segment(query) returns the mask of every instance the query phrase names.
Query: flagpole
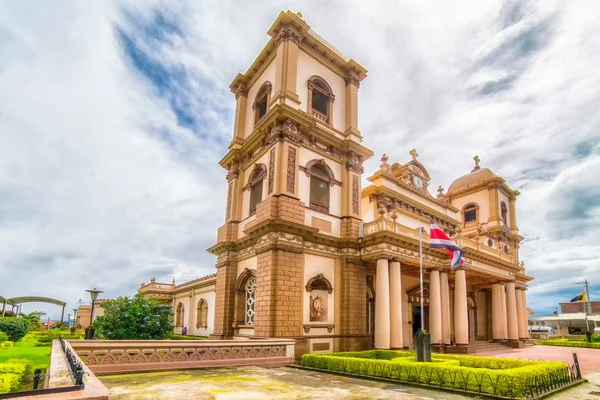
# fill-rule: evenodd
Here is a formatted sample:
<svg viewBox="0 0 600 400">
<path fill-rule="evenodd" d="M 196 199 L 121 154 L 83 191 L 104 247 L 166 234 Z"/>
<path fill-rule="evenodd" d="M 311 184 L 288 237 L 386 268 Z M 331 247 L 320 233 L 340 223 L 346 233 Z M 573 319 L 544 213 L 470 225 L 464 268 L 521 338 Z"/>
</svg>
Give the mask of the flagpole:
<svg viewBox="0 0 600 400">
<path fill-rule="evenodd" d="M 421 331 L 425 330 L 424 329 L 424 308 L 423 285 L 423 261 L 422 242 L 422 238 L 423 228 L 419 226 L 419 253 L 420 259 L 419 257 L 420 265 L 420 297 Z"/>
</svg>

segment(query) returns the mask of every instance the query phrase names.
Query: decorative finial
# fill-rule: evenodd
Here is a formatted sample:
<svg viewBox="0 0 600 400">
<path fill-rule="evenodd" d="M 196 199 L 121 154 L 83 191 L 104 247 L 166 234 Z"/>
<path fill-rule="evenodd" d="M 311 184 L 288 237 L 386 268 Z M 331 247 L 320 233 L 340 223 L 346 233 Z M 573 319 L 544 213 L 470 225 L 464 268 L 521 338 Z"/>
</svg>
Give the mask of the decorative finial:
<svg viewBox="0 0 600 400">
<path fill-rule="evenodd" d="M 520 267 L 523 268 L 525 268 L 525 264 L 522 260 L 520 263 Z"/>
<path fill-rule="evenodd" d="M 382 164 L 380 164 L 380 169 L 385 172 L 387 173 L 390 172 L 390 165 L 388 162 L 389 157 L 385 154 L 383 154 L 381 158 Z"/>
<path fill-rule="evenodd" d="M 480 159 L 477 155 L 474 157 L 473 158 L 475 162 L 475 166 L 473 170 L 471 171 L 475 171 L 480 169 L 480 164 L 479 166 L 480 160 Z"/>
<path fill-rule="evenodd" d="M 381 162 L 383 163 L 387 163 L 389 158 L 385 153 L 384 153 L 381 158 Z"/>
<path fill-rule="evenodd" d="M 392 220 L 395 222 L 397 221 L 395 220 L 399 217 L 398 216 L 395 210 L 394 210 L 391 215 Z"/>
<path fill-rule="evenodd" d="M 175 279 L 172 280 L 172 285 L 175 285 Z"/>
<path fill-rule="evenodd" d="M 297 12 L 296 15 L 301 19 L 303 19 L 303 14 L 302 16 L 301 12 Z"/>
<path fill-rule="evenodd" d="M 408 153 L 412 156 L 412 160 L 415 161 L 417 160 L 417 158 L 419 155 L 415 149 L 413 149 Z"/>
<path fill-rule="evenodd" d="M 444 187 L 440 185 L 437 190 L 438 194 L 441 195 L 442 195 L 444 191 Z"/>
</svg>

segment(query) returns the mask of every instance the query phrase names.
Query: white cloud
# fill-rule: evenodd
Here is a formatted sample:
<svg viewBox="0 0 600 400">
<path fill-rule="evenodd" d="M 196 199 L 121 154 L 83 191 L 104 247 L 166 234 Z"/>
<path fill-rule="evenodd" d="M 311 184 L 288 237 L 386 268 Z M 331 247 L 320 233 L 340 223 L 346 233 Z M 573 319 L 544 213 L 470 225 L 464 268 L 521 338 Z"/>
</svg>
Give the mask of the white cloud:
<svg viewBox="0 0 600 400">
<path fill-rule="evenodd" d="M 0 2 L 0 294 L 9 296 L 36 293 L 59 297 L 73 303 L 88 286 L 101 286 L 109 297 L 131 293 L 140 282 L 152 276 L 183 279 L 212 272 L 214 259 L 204 251 L 214 240 L 223 215 L 224 173 L 216 164 L 231 137 L 234 100 L 227 87 L 237 72 L 245 71 L 267 40 L 265 32 L 281 9 L 299 10 L 315 31 L 370 70 L 360 89 L 360 127 L 366 143 L 377 155 L 365 165 L 367 174 L 375 170 L 384 151 L 394 160 L 405 161 L 411 148 L 416 147 L 433 178 L 432 186 L 447 185 L 471 169 L 474 155 L 522 192 L 518 202 L 520 231 L 527 239 L 520 252 L 529 273 L 536 277 L 527 300 L 536 308 L 553 309 L 555 303 L 579 289 L 565 280 L 565 267 L 576 279 L 597 276 L 600 271 L 593 258 L 598 251 L 598 196 L 598 184 L 600 80 L 600 29 L 595 22 L 600 13 L 595 2 L 576 1 L 554 4 L 541 1 L 466 1 L 454 2 L 304 2 L 300 3 L 271 1 L 255 3 L 225 1 L 161 2 L 65 2 L 49 5 Z M 138 71 L 124 51 L 117 29 L 128 35 L 151 60 L 169 71 L 186 71 L 166 95 Z M 159 12 L 178 28 L 180 35 L 166 32 L 157 38 L 146 29 Z M 193 112 L 197 124 L 193 129 L 178 124 L 172 101 Z M 589 210 L 587 217 L 556 217 L 563 211 Z"/>
</svg>

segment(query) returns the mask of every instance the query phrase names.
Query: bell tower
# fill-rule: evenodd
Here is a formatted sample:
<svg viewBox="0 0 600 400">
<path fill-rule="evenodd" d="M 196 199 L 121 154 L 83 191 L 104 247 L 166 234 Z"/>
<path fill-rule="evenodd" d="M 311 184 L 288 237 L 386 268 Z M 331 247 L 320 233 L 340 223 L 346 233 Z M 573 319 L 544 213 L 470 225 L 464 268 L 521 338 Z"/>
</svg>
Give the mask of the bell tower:
<svg viewBox="0 0 600 400">
<path fill-rule="evenodd" d="M 347 58 L 313 31 L 299 13 L 281 12 L 267 32 L 270 39 L 246 73 L 237 75 L 229 87 L 237 99 L 233 137 L 228 151 L 219 164 L 228 171 L 225 222 L 218 230 L 217 243 L 209 249 L 217 258 L 217 280 L 214 336 L 220 338 L 237 336 L 258 337 L 298 337 L 318 328 L 310 328 L 322 322 L 324 333 L 352 333 L 339 301 L 340 296 L 353 297 L 344 271 L 353 269 L 341 267 L 359 260 L 352 241 L 357 241 L 360 221 L 362 163 L 373 154 L 363 145 L 358 123 L 358 91 L 367 71 L 355 61 Z M 320 312 L 311 314 L 309 282 L 317 276 L 330 288 Z M 356 306 L 364 310 L 366 284 L 363 270 Z M 352 299 L 344 303 L 352 309 Z M 319 315 L 317 323 L 311 319 Z"/>
</svg>

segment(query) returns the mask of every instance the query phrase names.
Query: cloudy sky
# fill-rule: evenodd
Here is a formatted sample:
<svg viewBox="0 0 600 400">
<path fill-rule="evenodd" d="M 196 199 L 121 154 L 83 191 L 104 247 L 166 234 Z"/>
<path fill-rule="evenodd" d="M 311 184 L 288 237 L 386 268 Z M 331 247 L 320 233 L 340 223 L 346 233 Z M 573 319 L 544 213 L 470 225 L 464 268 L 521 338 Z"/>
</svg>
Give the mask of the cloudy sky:
<svg viewBox="0 0 600 400">
<path fill-rule="evenodd" d="M 266 31 L 281 9 L 299 11 L 316 32 L 370 70 L 360 88 L 359 124 L 367 145 L 377 154 L 366 165 L 367 173 L 375 170 L 384 151 L 395 161 L 407 161 L 409 150 L 416 147 L 433 178 L 432 186 L 447 185 L 473 167 L 473 155 L 523 193 L 518 200 L 518 223 L 525 240 L 521 253 L 528 273 L 535 277 L 527 296 L 536 313 L 552 312 L 559 301 L 567 301 L 579 292 L 578 280 L 590 279 L 592 298 L 600 300 L 600 10 L 596 0 L 559 2 L 537 1 L 380 1 L 370 5 L 363 1 L 280 1 L 236 2 L 228 0 L 186 1 L 38 1 L 6 0 L 0 2 L 0 296 L 40 295 L 65 299 L 71 309 L 79 298 L 87 300 L 85 288 L 104 288 L 106 298 L 133 294 L 140 283 L 155 275 L 160 280 L 182 282 L 214 271 L 214 257 L 204 250 L 213 244 L 224 216 L 225 173 L 217 164 L 231 140 L 234 98 L 227 87 L 237 72 L 244 72 L 267 41 Z M 56 317 L 57 309 L 31 303 L 24 310 L 44 309 Z"/>
</svg>

